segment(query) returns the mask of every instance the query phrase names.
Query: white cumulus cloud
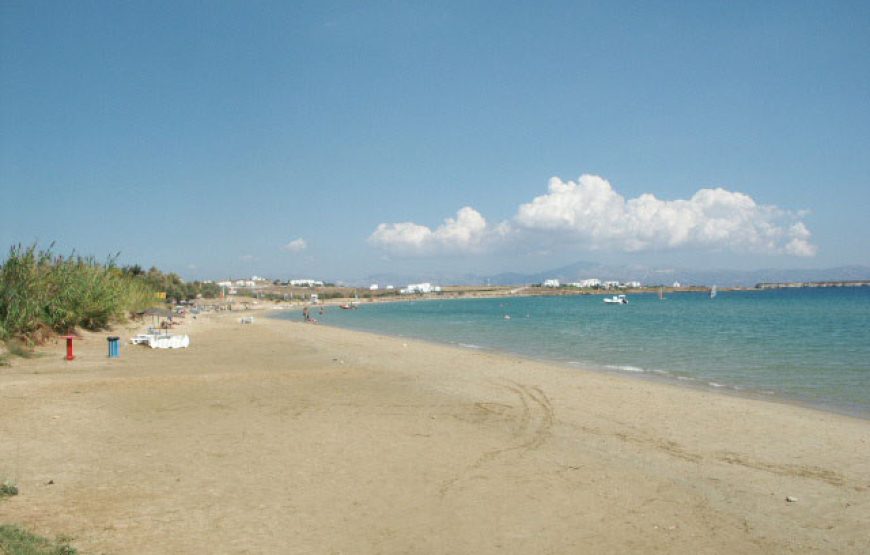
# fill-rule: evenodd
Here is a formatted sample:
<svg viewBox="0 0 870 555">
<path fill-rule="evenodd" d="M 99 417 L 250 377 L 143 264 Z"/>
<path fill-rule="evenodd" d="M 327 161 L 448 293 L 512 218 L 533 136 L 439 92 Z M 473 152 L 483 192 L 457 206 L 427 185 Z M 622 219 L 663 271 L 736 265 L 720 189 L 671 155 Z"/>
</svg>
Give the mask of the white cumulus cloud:
<svg viewBox="0 0 870 555">
<path fill-rule="evenodd" d="M 307 245 L 306 241 L 302 238 L 298 238 L 291 241 L 284 245 L 282 249 L 289 252 L 300 252 L 306 249 Z"/>
<path fill-rule="evenodd" d="M 797 222 L 790 227 L 789 234 L 791 238 L 785 247 L 785 251 L 790 254 L 798 256 L 803 256 L 807 257 L 816 255 L 817 247 L 808 241 L 811 235 L 809 231 L 802 222 Z"/>
<path fill-rule="evenodd" d="M 489 229 L 486 221 L 480 213 L 469 207 L 462 207 L 457 213 L 455 218 L 447 218 L 440 226 L 433 230 L 426 226 L 408 222 L 380 224 L 368 239 L 370 243 L 398 254 L 423 254 L 469 252 L 475 252 L 484 246 Z"/>
<path fill-rule="evenodd" d="M 438 252 L 479 252 L 512 242 L 570 244 L 591 250 L 610 249 L 627 252 L 675 249 L 728 250 L 737 252 L 782 253 L 798 256 L 813 256 L 817 249 L 811 242 L 811 234 L 800 219 L 805 213 L 793 213 L 774 206 L 757 204 L 749 195 L 720 188 L 699 190 L 688 199 L 662 200 L 649 193 L 628 200 L 616 192 L 608 181 L 598 176 L 584 174 L 576 181 L 564 181 L 556 177 L 550 179 L 547 193 L 519 206 L 514 217 L 495 226 L 489 225 L 480 213 L 469 207 L 462 208 L 455 219 L 450 218 L 434 230 L 415 223 L 380 224 L 369 239 L 370 243 L 398 254 L 428 254 Z"/>
</svg>

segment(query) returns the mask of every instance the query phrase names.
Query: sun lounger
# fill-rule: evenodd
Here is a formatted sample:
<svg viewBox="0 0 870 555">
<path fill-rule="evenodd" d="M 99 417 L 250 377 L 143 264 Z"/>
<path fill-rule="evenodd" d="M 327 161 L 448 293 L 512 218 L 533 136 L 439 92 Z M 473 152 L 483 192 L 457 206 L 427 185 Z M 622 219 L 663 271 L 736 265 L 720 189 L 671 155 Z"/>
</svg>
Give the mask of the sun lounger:
<svg viewBox="0 0 870 555">
<path fill-rule="evenodd" d="M 131 344 L 147 344 L 152 336 L 151 334 L 139 334 L 129 339 Z"/>
<path fill-rule="evenodd" d="M 188 335 L 158 335 L 149 337 L 148 345 L 152 348 L 170 349 L 179 348 L 185 348 L 189 346 L 190 341 Z"/>
<path fill-rule="evenodd" d="M 159 348 L 164 349 L 185 348 L 189 346 L 190 340 L 188 335 L 171 335 L 165 334 L 153 333 L 151 334 L 138 334 L 130 339 L 130 344 L 146 344 L 152 348 Z"/>
</svg>

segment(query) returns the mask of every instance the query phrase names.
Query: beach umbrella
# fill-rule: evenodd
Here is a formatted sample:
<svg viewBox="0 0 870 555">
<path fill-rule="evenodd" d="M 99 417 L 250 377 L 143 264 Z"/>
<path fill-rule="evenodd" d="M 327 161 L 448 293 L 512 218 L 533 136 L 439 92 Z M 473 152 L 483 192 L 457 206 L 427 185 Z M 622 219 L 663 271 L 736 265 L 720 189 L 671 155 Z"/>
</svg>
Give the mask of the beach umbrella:
<svg viewBox="0 0 870 555">
<path fill-rule="evenodd" d="M 144 310 L 144 314 L 152 316 L 153 320 L 156 319 L 156 322 L 153 327 L 159 327 L 160 322 L 160 318 L 167 318 L 171 315 L 171 311 L 164 308 L 155 307 Z"/>
<path fill-rule="evenodd" d="M 167 309 L 163 308 L 153 308 L 145 309 L 144 314 L 149 315 L 161 317 L 167 317 L 171 315 L 171 311 Z"/>
</svg>

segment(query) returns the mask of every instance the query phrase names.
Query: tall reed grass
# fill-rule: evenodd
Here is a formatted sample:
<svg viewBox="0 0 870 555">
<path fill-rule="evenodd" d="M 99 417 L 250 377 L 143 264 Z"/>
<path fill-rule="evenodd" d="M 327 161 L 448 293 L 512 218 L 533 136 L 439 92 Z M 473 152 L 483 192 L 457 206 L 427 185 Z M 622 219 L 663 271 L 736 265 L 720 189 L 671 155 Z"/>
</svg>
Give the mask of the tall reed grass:
<svg viewBox="0 0 870 555">
<path fill-rule="evenodd" d="M 32 344 L 43 341 L 53 333 L 66 333 L 78 327 L 90 330 L 105 329 L 110 323 L 125 319 L 129 312 L 142 310 L 154 304 L 155 289 L 144 280 L 126 274 L 116 266 L 113 256 L 104 263 L 97 262 L 94 258 L 72 255 L 68 257 L 53 254 L 50 248 L 43 250 L 34 245 L 29 246 L 12 246 L 7 257 L 0 267 L 0 340 L 17 338 Z"/>
</svg>

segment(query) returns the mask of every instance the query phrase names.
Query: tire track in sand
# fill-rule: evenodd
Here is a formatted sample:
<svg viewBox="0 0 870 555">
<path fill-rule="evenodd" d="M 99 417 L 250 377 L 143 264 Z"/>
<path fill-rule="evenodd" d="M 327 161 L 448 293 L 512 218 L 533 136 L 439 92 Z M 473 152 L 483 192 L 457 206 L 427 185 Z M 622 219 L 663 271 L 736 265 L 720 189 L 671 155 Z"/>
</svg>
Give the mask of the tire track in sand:
<svg viewBox="0 0 870 555">
<path fill-rule="evenodd" d="M 516 403 L 475 403 L 476 409 L 513 422 L 512 438 L 515 440 L 507 446 L 486 451 L 479 456 L 477 460 L 456 476 L 442 483 L 439 492 L 443 496 L 458 482 L 483 466 L 511 453 L 526 453 L 539 448 L 550 436 L 552 427 L 555 421 L 555 413 L 549 398 L 539 386 L 529 386 L 509 380 L 503 380 L 503 383 L 497 383 L 498 387 L 511 393 L 516 396 Z"/>
</svg>

